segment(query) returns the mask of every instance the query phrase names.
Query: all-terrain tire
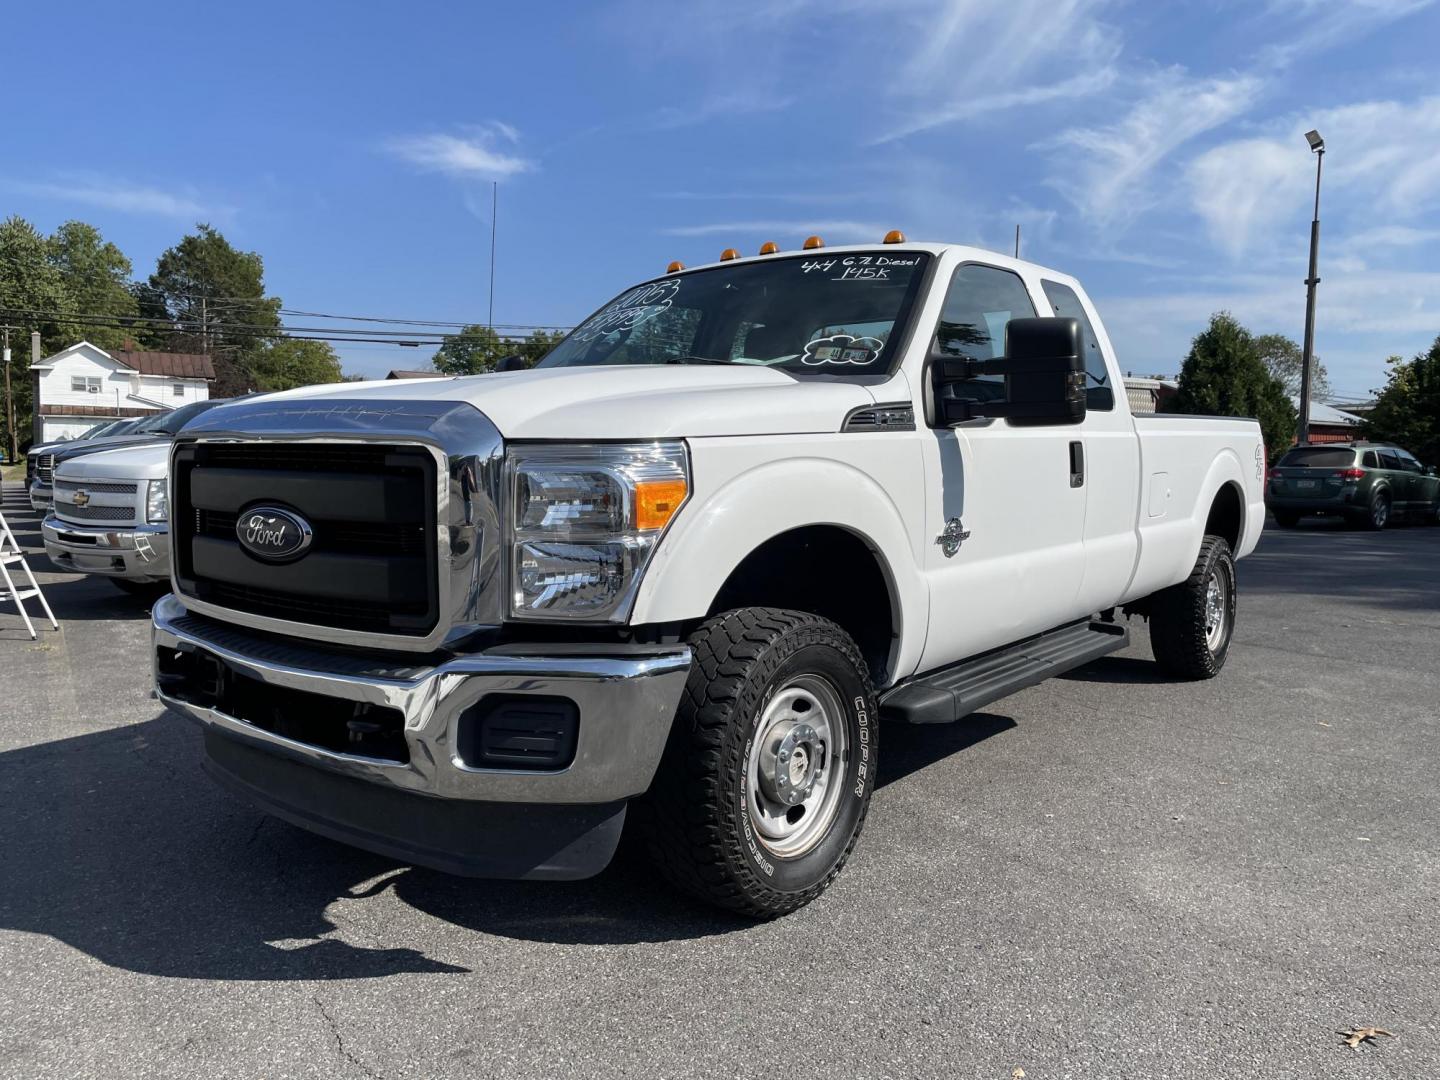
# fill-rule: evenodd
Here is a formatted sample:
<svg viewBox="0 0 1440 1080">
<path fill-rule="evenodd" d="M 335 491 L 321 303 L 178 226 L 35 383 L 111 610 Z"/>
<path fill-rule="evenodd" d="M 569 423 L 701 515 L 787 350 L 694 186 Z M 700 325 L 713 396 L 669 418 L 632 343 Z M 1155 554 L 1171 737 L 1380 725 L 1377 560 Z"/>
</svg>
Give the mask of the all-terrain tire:
<svg viewBox="0 0 1440 1080">
<path fill-rule="evenodd" d="M 756 918 L 773 918 L 798 909 L 818 897 L 841 870 L 861 833 L 875 779 L 878 707 L 866 663 L 852 639 L 835 623 L 806 612 L 754 607 L 731 611 L 707 620 L 690 638 L 694 662 L 655 780 L 646 795 L 632 804 L 630 821 L 639 832 L 650 862 L 673 886 L 713 904 Z M 829 782 L 841 784 L 828 824 L 809 847 L 793 855 L 776 855 L 754 826 L 748 764 L 761 721 L 772 699 L 796 679 L 822 679 L 834 688 L 846 749 L 842 760 L 828 760 Z"/>
<path fill-rule="evenodd" d="M 1156 662 L 1168 674 L 1191 680 L 1209 679 L 1217 675 L 1225 663 L 1235 623 L 1236 605 L 1236 581 L 1234 560 L 1226 539 L 1208 534 L 1203 540 L 1194 567 L 1186 580 L 1154 595 L 1150 617 L 1150 638 Z M 1211 582 L 1219 583 L 1222 621 L 1219 635 L 1212 632 L 1214 611 L 1211 601 Z"/>
</svg>

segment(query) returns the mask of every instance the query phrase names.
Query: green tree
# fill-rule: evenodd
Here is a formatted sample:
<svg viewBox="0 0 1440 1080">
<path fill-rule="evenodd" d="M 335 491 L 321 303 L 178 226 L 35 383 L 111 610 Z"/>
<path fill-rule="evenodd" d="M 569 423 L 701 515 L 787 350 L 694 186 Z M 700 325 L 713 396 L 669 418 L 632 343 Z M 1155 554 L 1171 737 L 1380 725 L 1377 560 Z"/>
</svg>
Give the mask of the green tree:
<svg viewBox="0 0 1440 1080">
<path fill-rule="evenodd" d="M 1255 341 L 1262 362 L 1271 375 L 1281 383 L 1289 395 L 1299 397 L 1301 389 L 1302 363 L 1302 349 L 1296 342 L 1282 334 L 1265 334 L 1257 337 Z M 1311 392 L 1313 397 L 1322 398 L 1330 394 L 1327 371 L 1318 357 L 1312 355 Z"/>
<path fill-rule="evenodd" d="M 1440 465 L 1440 336 L 1428 349 L 1407 362 L 1397 355 L 1388 358 L 1389 371 L 1386 385 L 1379 393 L 1374 407 L 1364 419 L 1363 428 L 1365 437 L 1395 443 L 1406 448 L 1427 465 Z"/>
<path fill-rule="evenodd" d="M 135 290 L 142 315 L 167 321 L 171 327 L 147 332 L 150 347 L 185 352 L 210 352 L 218 374 L 213 392 L 218 398 L 250 390 L 257 382 L 254 369 L 261 355 L 279 335 L 281 300 L 266 295 L 261 255 L 235 249 L 217 230 L 204 223 L 161 255 L 147 283 Z"/>
<path fill-rule="evenodd" d="M 1193 339 L 1192 347 L 1181 368 L 1173 409 L 1177 412 L 1200 415 L 1255 417 L 1259 422 L 1271 461 L 1291 444 L 1296 427 L 1297 414 L 1280 382 L 1267 371 L 1255 338 L 1226 311 L 1213 314 L 1208 327 Z"/>
<path fill-rule="evenodd" d="M 340 382 L 342 377 L 339 359 L 334 349 L 326 342 L 305 339 L 283 338 L 272 343 L 255 353 L 251 367 L 256 389 L 275 391 L 311 385 Z"/>
<path fill-rule="evenodd" d="M 562 331 L 535 330 L 523 339 L 504 337 L 485 325 L 465 326 L 458 334 L 446 335 L 441 345 L 432 358 L 432 364 L 436 371 L 452 375 L 468 375 L 492 371 L 500 358 L 510 355 L 519 355 L 525 358 L 528 364 L 533 365 L 554 347 L 565 335 Z"/>
<path fill-rule="evenodd" d="M 106 350 L 121 348 L 135 333 L 134 329 L 114 324 L 124 322 L 138 313 L 138 307 L 128 281 L 132 269 L 130 261 L 116 245 L 103 239 L 98 229 L 84 222 L 70 221 L 60 226 L 46 241 L 49 261 L 59 274 L 71 304 L 80 318 L 68 328 L 66 345 L 82 338 Z M 86 318 L 91 315 L 112 321 L 109 326 Z"/>
<path fill-rule="evenodd" d="M 40 331 L 43 351 L 47 355 L 61 348 L 72 330 L 64 316 L 74 311 L 64 279 L 51 260 L 46 238 L 31 224 L 18 216 L 0 222 L 0 320 L 14 328 L 10 332 L 13 362 L 10 374 L 14 402 L 15 432 L 5 431 L 5 452 L 28 443 L 31 430 L 32 397 L 29 371 L 31 331 Z M 6 424 L 6 418 L 0 414 L 0 425 Z"/>
</svg>

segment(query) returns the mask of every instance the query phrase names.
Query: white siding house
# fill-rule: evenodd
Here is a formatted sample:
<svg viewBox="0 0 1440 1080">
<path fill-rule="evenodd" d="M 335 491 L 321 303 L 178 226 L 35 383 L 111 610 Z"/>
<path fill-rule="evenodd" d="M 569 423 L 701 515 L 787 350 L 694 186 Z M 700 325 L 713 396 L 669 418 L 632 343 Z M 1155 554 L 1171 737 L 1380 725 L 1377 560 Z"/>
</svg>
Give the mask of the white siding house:
<svg viewBox="0 0 1440 1080">
<path fill-rule="evenodd" d="M 209 355 L 120 350 L 107 352 L 83 340 L 31 366 L 34 407 L 34 442 L 50 442 L 74 438 L 94 426 L 114 419 L 140 417 L 209 397 L 209 388 L 216 375 Z"/>
</svg>

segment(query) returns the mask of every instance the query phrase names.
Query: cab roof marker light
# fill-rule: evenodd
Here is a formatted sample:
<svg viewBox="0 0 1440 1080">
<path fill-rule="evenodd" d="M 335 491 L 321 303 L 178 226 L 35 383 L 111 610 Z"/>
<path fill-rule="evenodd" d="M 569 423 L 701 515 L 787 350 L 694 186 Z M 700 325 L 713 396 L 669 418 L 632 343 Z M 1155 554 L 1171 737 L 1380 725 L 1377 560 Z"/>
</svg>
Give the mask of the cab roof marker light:
<svg viewBox="0 0 1440 1080">
<path fill-rule="evenodd" d="M 739 258 L 739 252 L 733 248 L 727 248 L 720 254 L 720 261 L 730 261 Z"/>
<path fill-rule="evenodd" d="M 759 250 L 758 254 L 763 255 L 774 254 L 779 251 L 778 245 L 772 241 L 767 241 L 762 244 Z"/>
<path fill-rule="evenodd" d="M 818 235 L 812 235 L 805 240 L 803 244 L 803 250 L 809 250 L 823 248 L 824 242 Z"/>
<path fill-rule="evenodd" d="M 674 260 L 668 264 L 666 272 L 668 274 L 675 273 L 684 270 L 685 268 L 684 264 L 678 260 Z"/>
<path fill-rule="evenodd" d="M 883 240 L 883 244 L 898 244 L 905 243 L 906 239 L 903 233 L 897 229 L 891 229 L 885 236 Z"/>
</svg>

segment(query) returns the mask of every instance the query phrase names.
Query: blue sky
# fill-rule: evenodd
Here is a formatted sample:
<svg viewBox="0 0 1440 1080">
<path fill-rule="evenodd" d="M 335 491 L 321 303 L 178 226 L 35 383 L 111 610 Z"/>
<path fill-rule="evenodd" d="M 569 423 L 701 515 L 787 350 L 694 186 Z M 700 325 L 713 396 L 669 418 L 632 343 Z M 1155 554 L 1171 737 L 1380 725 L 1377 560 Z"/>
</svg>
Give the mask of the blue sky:
<svg viewBox="0 0 1440 1080">
<path fill-rule="evenodd" d="M 1317 347 L 1341 396 L 1358 397 L 1382 382 L 1386 355 L 1415 353 L 1440 332 L 1440 4 L 1425 0 L 1136 0 L 868 0 L 494 5 L 370 4 L 119 5 L 73 2 L 15 7 L 6 17 L 11 39 L 35 45 L 8 51 L 0 212 L 21 214 L 47 230 L 71 216 L 94 222 L 148 274 L 157 255 L 201 219 L 265 258 L 268 284 L 293 309 L 415 318 L 485 320 L 492 179 L 500 181 L 496 322 L 570 324 L 631 281 L 772 238 L 787 248 L 816 231 L 833 243 L 878 240 L 886 230 L 1007 250 L 1020 222 L 1025 256 L 1079 275 L 1097 300 L 1127 370 L 1172 373 L 1211 311 L 1227 307 L 1254 329 L 1301 336 L 1313 161 L 1301 135 L 1314 126 L 1327 138 Z M 347 371 L 371 374 L 425 364 L 429 352 L 370 344 L 340 346 Z"/>
</svg>

